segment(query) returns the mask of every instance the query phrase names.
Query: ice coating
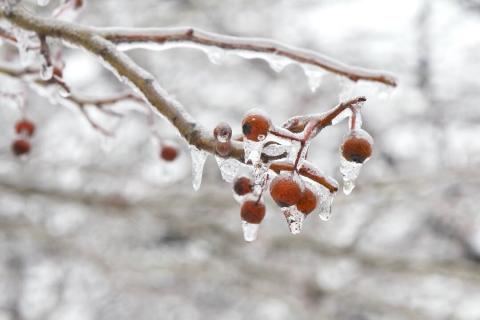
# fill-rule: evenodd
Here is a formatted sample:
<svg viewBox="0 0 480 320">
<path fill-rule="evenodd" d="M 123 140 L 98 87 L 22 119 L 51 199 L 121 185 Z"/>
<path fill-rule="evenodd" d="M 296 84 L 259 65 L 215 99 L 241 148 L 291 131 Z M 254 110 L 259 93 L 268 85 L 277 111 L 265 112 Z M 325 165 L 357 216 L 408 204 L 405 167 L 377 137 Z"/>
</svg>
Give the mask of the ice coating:
<svg viewBox="0 0 480 320">
<path fill-rule="evenodd" d="M 243 58 L 251 59 L 256 58 L 265 60 L 275 71 L 279 71 L 291 62 L 302 65 L 308 65 L 321 69 L 326 69 L 344 77 L 348 74 L 354 74 L 360 77 L 382 79 L 393 86 L 396 82 L 396 78 L 386 72 L 350 66 L 314 51 L 294 47 L 269 39 L 236 37 L 217 34 L 190 27 L 174 27 L 172 28 L 143 28 L 139 29 L 125 28 L 92 28 L 92 30 L 118 45 L 120 50 L 128 50 L 141 48 L 153 50 L 163 50 L 175 47 L 183 47 L 196 48 L 206 52 L 212 47 L 237 55 Z"/>
<path fill-rule="evenodd" d="M 325 174 L 325 172 L 319 169 L 312 163 L 306 160 L 303 163 L 302 172 L 303 170 L 306 172 L 312 175 L 319 177 L 323 177 L 326 182 L 327 182 L 334 187 L 338 187 L 338 182 L 333 178 Z"/>
<path fill-rule="evenodd" d="M 358 109 L 356 111 L 351 114 L 350 121 L 350 128 L 357 130 L 359 130 L 361 127 L 363 123 L 362 118 L 362 116 Z"/>
<path fill-rule="evenodd" d="M 259 227 L 261 225 L 257 224 L 252 224 L 242 220 L 242 228 L 244 240 L 248 242 L 251 242 L 257 239 Z"/>
<path fill-rule="evenodd" d="M 42 63 L 40 70 L 40 75 L 41 79 L 46 81 L 51 79 L 53 75 L 54 68 L 52 65 L 48 65 L 45 60 L 44 63 Z"/>
<path fill-rule="evenodd" d="M 254 141 L 246 139 L 244 139 L 244 144 L 243 142 L 245 157 L 245 163 L 250 163 L 254 164 L 258 163 L 261 159 L 261 157 L 263 146 L 265 142 L 263 141 Z"/>
<path fill-rule="evenodd" d="M 230 183 L 233 182 L 243 164 L 237 160 L 236 160 L 232 158 L 223 158 L 219 156 L 215 156 L 216 161 L 221 173 L 222 177 L 225 181 Z"/>
<path fill-rule="evenodd" d="M 190 146 L 190 149 L 192 161 L 192 184 L 193 188 L 195 191 L 199 190 L 202 181 L 203 171 L 204 165 L 208 156 L 207 152 L 203 150 L 200 150 L 194 146 Z"/>
<path fill-rule="evenodd" d="M 290 151 L 290 147 L 286 145 L 274 143 L 266 143 L 262 151 L 265 155 L 272 157 L 276 157 L 281 155 Z"/>
<path fill-rule="evenodd" d="M 349 108 L 348 108 L 344 110 L 337 116 L 332 120 L 332 125 L 335 125 L 347 118 L 351 118 L 352 112 Z"/>
<path fill-rule="evenodd" d="M 349 161 L 342 156 L 341 155 L 340 172 L 342 173 L 343 183 L 343 190 L 346 195 L 349 195 L 355 187 L 355 180 L 358 178 L 362 165 L 366 163 L 370 158 L 365 159 L 362 164 L 354 161 Z M 360 129 L 352 130 L 348 136 L 353 136 L 367 140 L 371 144 L 373 145 L 373 138 L 364 130 Z"/>
<path fill-rule="evenodd" d="M 294 234 L 300 234 L 303 228 L 303 223 L 305 219 L 305 215 L 302 212 L 298 211 L 297 207 L 294 205 L 295 206 L 281 208 L 281 210 L 286 219 L 288 225 L 291 233 Z"/>
</svg>

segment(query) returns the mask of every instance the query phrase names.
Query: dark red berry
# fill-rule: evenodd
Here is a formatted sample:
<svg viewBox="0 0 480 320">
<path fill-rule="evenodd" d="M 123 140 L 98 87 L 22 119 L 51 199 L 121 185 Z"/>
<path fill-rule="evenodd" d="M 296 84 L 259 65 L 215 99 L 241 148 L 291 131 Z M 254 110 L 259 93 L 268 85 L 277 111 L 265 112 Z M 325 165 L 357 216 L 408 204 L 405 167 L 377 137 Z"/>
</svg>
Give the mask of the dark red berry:
<svg viewBox="0 0 480 320">
<path fill-rule="evenodd" d="M 267 135 L 271 125 L 270 120 L 265 116 L 259 113 L 250 113 L 243 118 L 242 125 L 242 131 L 244 136 L 249 140 L 256 141 L 260 141 L 264 139 Z"/>
<path fill-rule="evenodd" d="M 240 177 L 235 180 L 233 186 L 234 192 L 238 195 L 242 196 L 246 194 L 251 193 L 253 190 L 253 184 L 251 180 L 247 177 Z"/>
<path fill-rule="evenodd" d="M 35 133 L 35 128 L 36 130 L 35 124 L 31 121 L 27 119 L 21 119 L 23 120 L 19 120 L 15 125 L 15 130 L 17 134 L 25 134 L 30 137 Z"/>
<path fill-rule="evenodd" d="M 302 192 L 300 187 L 298 183 L 289 175 L 279 175 L 274 178 L 270 184 L 270 192 L 272 199 L 276 202 L 278 206 L 283 207 L 288 207 L 297 204 L 300 199 Z"/>
<path fill-rule="evenodd" d="M 177 158 L 178 154 L 178 152 L 176 148 L 172 146 L 167 145 L 163 145 L 161 151 L 161 155 L 160 153 L 161 158 L 165 160 L 166 161 L 173 161 Z"/>
<path fill-rule="evenodd" d="M 245 201 L 242 205 L 241 210 L 241 218 L 246 222 L 253 224 L 260 224 L 263 219 L 265 215 L 265 208 L 264 204 L 256 201 L 250 200 L 249 201 Z"/>
<path fill-rule="evenodd" d="M 17 156 L 19 156 L 30 153 L 31 145 L 29 141 L 24 139 L 18 139 L 14 141 L 11 146 L 12 152 Z"/>
<path fill-rule="evenodd" d="M 371 156 L 372 152 L 372 144 L 368 136 L 364 136 L 360 134 L 357 134 L 355 131 L 345 138 L 341 147 L 342 156 L 348 161 L 359 163 L 362 163 Z"/>
<path fill-rule="evenodd" d="M 306 215 L 310 213 L 316 208 L 317 204 L 317 198 L 315 194 L 311 189 L 307 187 L 303 191 L 299 201 L 298 201 L 296 205 L 298 210 Z"/>
</svg>

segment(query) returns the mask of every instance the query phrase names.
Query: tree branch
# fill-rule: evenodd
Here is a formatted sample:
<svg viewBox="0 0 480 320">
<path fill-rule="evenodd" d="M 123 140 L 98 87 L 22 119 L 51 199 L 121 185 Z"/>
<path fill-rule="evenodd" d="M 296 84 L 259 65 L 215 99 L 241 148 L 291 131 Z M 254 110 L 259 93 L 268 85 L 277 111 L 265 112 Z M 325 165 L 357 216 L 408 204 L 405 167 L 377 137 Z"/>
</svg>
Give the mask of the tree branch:
<svg viewBox="0 0 480 320">
<path fill-rule="evenodd" d="M 154 78 L 151 74 L 140 67 L 128 56 L 116 47 L 121 44 L 140 44 L 150 41 L 157 43 L 188 41 L 229 50 L 246 50 L 283 56 L 299 63 L 315 65 L 329 71 L 349 78 L 354 81 L 359 80 L 375 81 L 394 86 L 396 83 L 394 78 L 386 74 L 348 66 L 314 52 L 290 47 L 270 40 L 241 38 L 222 36 L 190 28 L 164 29 L 142 29 L 130 30 L 114 28 L 93 28 L 51 19 L 46 19 L 33 16 L 24 9 L 17 7 L 8 11 L 0 10 L 0 17 L 8 20 L 14 25 L 23 29 L 35 32 L 41 39 L 47 37 L 58 38 L 89 51 L 99 58 L 103 64 L 123 81 L 142 94 L 145 101 L 174 125 L 188 143 L 208 152 L 215 154 L 216 141 L 211 133 L 198 124 L 194 120 L 181 104 L 169 95 Z M 319 128 L 330 124 L 331 120 L 337 115 L 339 109 L 346 108 L 343 104 L 329 112 L 325 118 L 306 118 L 308 122 L 319 121 L 315 127 Z M 229 156 L 243 162 L 244 157 L 243 142 L 232 141 L 232 150 Z M 22 76 L 23 72 L 9 72 L 11 76 Z M 354 102 L 348 101 L 347 105 Z"/>
<path fill-rule="evenodd" d="M 282 57 L 298 63 L 310 65 L 318 67 L 335 74 L 346 77 L 353 81 L 364 80 L 382 83 L 391 86 L 397 86 L 396 78 L 387 73 L 381 71 L 369 70 L 362 68 L 350 66 L 313 51 L 294 47 L 268 39 L 227 36 L 204 31 L 199 29 L 188 27 L 179 27 L 177 28 L 156 28 L 134 29 L 110 28 L 94 28 L 95 32 L 100 35 L 116 44 L 129 49 L 146 47 L 150 44 L 159 44 L 172 43 L 181 46 L 187 46 L 192 44 L 197 44 L 210 47 L 217 47 L 226 50 L 264 53 Z"/>
</svg>

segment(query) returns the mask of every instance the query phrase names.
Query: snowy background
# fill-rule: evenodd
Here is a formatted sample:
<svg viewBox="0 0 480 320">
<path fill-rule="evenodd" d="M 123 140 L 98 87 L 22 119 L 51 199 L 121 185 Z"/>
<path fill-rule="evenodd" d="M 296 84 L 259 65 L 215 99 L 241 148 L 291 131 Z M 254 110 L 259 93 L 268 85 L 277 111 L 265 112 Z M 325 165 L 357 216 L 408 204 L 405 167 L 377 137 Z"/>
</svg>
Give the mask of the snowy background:
<svg viewBox="0 0 480 320">
<path fill-rule="evenodd" d="M 243 113 L 254 106 L 264 108 L 278 125 L 293 115 L 323 112 L 354 91 L 370 98 L 364 108 L 364 126 L 375 138 L 374 155 L 364 168 L 353 193 L 348 197 L 340 193 L 335 200 L 332 220 L 323 222 L 315 216 L 308 217 L 303 234 L 292 237 L 278 208 L 270 200 L 257 242 L 247 243 L 242 240 L 238 204 L 233 200 L 230 186 L 223 181 L 213 158 L 208 158 L 200 191 L 192 191 L 189 150 L 168 123 L 158 118 L 156 124 L 163 136 L 181 147 L 180 159 L 170 164 L 158 159 L 158 149 L 146 123 L 145 109 L 130 102 L 114 106 L 125 116 L 117 119 L 89 109 L 93 118 L 115 132 L 113 139 L 94 131 L 78 110 L 55 105 L 29 90 L 27 115 L 38 124 L 30 158 L 20 161 L 9 152 L 19 112 L 11 102 L 0 100 L 0 319 L 273 319 L 480 319 L 480 214 L 478 206 L 480 187 L 480 109 L 480 79 L 480 2 L 475 0 L 403 1 L 361 0 L 323 1 L 235 0 L 90 0 L 77 21 L 87 25 L 136 27 L 193 26 L 214 32 L 240 36 L 266 37 L 301 47 L 313 49 L 351 64 L 390 71 L 398 76 L 401 85 L 393 91 L 378 85 L 360 83 L 356 86 L 333 75 L 325 75 L 319 88 L 313 93 L 301 68 L 291 64 L 278 74 L 264 61 L 228 56 L 218 64 L 211 64 L 206 54 L 194 49 L 179 48 L 163 51 L 133 50 L 128 54 L 149 71 L 204 125 L 212 129 L 221 120 L 229 122 L 238 134 Z M 127 89 L 92 56 L 81 50 L 66 49 L 64 77 L 75 92 L 90 96 L 101 96 Z M 343 123 L 320 133 L 310 149 L 309 160 L 340 180 L 338 148 L 347 125 Z M 15 62 L 16 49 L 4 42 L 0 48 L 2 63 Z M 0 75 L 2 91 L 22 89 L 17 80 Z M 46 8 L 31 6 L 41 15 L 48 15 L 59 3 L 53 0 Z"/>
</svg>

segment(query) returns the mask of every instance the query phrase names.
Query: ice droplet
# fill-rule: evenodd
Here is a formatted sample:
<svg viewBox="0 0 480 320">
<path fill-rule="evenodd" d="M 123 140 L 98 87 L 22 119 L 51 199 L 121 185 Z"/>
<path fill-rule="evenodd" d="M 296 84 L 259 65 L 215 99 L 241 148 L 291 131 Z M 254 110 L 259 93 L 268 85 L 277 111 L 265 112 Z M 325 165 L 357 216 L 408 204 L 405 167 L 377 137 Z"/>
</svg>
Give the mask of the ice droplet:
<svg viewBox="0 0 480 320">
<path fill-rule="evenodd" d="M 335 194 L 330 192 L 330 191 L 322 186 L 319 186 L 317 190 L 318 200 L 319 198 L 319 204 L 317 210 L 319 218 L 324 221 L 328 221 L 331 217 L 332 211 L 332 206 Z"/>
<path fill-rule="evenodd" d="M 217 65 L 222 64 L 225 58 L 225 53 L 223 50 L 216 48 L 205 47 L 204 50 L 204 51 L 207 55 L 211 63 Z"/>
<path fill-rule="evenodd" d="M 379 84 L 377 90 L 377 96 L 379 100 L 384 101 L 389 100 L 395 89 L 394 87 L 385 85 Z"/>
<path fill-rule="evenodd" d="M 271 55 L 271 56 L 265 58 L 272 70 L 273 70 L 278 73 L 279 72 L 281 72 L 287 65 L 292 64 L 290 63 L 292 62 L 285 58 L 276 56 L 275 55 Z"/>
<path fill-rule="evenodd" d="M 227 182 L 231 183 L 237 175 L 240 169 L 243 164 L 236 160 L 231 158 L 223 158 L 219 156 L 215 156 L 216 161 L 221 173 L 223 179 Z"/>
<path fill-rule="evenodd" d="M 40 70 L 40 75 L 41 79 L 46 81 L 51 79 L 53 75 L 53 72 L 54 68 L 52 65 L 48 65 L 45 63 L 43 63 Z"/>
<path fill-rule="evenodd" d="M 42 6 L 47 6 L 49 4 L 49 0 L 37 0 L 37 5 Z"/>
<path fill-rule="evenodd" d="M 305 219 L 305 216 L 302 212 L 298 211 L 297 207 L 294 205 L 295 206 L 281 208 L 281 210 L 285 217 L 291 233 L 294 234 L 300 234 L 303 228 L 303 223 Z"/>
<path fill-rule="evenodd" d="M 203 171 L 204 165 L 208 156 L 207 152 L 203 150 L 200 150 L 194 146 L 190 146 L 191 155 L 192 161 L 192 185 L 194 190 L 197 191 L 199 190 L 202 181 Z"/>
<path fill-rule="evenodd" d="M 58 93 L 61 97 L 66 98 L 68 98 L 71 94 L 72 93 L 68 91 L 65 87 L 61 86 L 59 86 L 58 89 Z"/>
<path fill-rule="evenodd" d="M 323 78 L 326 74 L 327 73 L 323 70 L 319 68 L 313 67 L 309 65 L 302 65 L 305 75 L 307 78 L 309 87 L 312 92 L 315 92 L 321 84 Z"/>
<path fill-rule="evenodd" d="M 355 186 L 355 181 L 357 178 L 360 172 L 361 166 L 362 168 L 362 163 L 358 163 L 349 161 L 347 160 L 343 157 L 341 157 L 340 173 L 341 172 L 342 173 L 343 183 L 343 190 L 346 195 L 348 195 L 351 193 Z"/>
<path fill-rule="evenodd" d="M 257 224 L 252 224 L 242 220 L 242 228 L 244 240 L 248 242 L 251 242 L 257 239 L 259 227 L 261 225 Z"/>
</svg>

